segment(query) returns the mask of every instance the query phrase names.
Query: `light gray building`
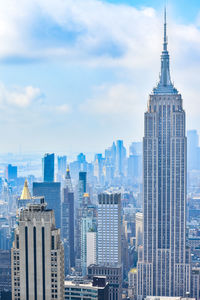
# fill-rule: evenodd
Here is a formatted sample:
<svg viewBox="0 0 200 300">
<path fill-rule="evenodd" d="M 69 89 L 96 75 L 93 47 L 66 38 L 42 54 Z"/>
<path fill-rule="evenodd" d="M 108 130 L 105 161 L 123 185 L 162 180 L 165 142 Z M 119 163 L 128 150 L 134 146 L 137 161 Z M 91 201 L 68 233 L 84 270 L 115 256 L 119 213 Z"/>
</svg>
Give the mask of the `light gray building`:
<svg viewBox="0 0 200 300">
<path fill-rule="evenodd" d="M 116 193 L 103 193 L 98 196 L 98 264 L 105 265 L 121 264 L 121 195 Z"/>
<path fill-rule="evenodd" d="M 64 298 L 64 257 L 63 248 L 60 237 L 60 230 L 55 227 L 54 211 L 46 209 L 46 205 L 42 200 L 40 204 L 28 204 L 27 208 L 23 208 L 20 212 L 17 229 L 15 229 L 13 246 L 11 252 L 12 287 L 12 300 L 36 300 L 55 299 L 55 298 L 63 300 Z"/>
<path fill-rule="evenodd" d="M 181 95 L 172 84 L 170 76 L 169 57 L 167 46 L 166 21 L 166 14 L 165 12 L 164 39 L 163 49 L 161 57 L 161 70 L 159 83 L 150 95 L 147 108 L 145 115 L 145 124 L 143 144 L 143 181 L 144 185 L 143 204 L 143 226 L 144 230 L 143 243 L 142 253 L 139 253 L 138 272 L 138 294 L 139 298 L 144 298 L 147 296 L 180 296 L 185 297 L 190 291 L 190 272 L 189 253 L 186 249 L 186 169 L 187 154 L 186 150 L 187 144 L 185 133 L 185 113 L 183 109 Z"/>
</svg>

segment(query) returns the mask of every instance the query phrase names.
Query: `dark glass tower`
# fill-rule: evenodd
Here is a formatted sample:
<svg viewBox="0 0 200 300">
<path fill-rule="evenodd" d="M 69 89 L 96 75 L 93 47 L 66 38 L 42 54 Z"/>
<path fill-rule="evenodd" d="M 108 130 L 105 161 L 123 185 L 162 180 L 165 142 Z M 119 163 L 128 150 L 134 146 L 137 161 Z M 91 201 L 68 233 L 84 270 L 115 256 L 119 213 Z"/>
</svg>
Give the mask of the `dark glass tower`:
<svg viewBox="0 0 200 300">
<path fill-rule="evenodd" d="M 44 196 L 45 197 L 45 201 L 47 204 L 47 208 L 49 209 L 53 209 L 54 211 L 56 223 L 56 225 L 59 229 L 61 225 L 61 189 L 60 182 L 33 182 L 33 196 L 40 197 L 40 196 Z"/>
<path fill-rule="evenodd" d="M 165 12 L 164 37 L 163 49 L 161 57 L 161 71 L 159 83 L 150 95 L 144 123 L 145 124 L 143 144 L 143 182 L 144 186 L 143 197 L 143 207 L 144 219 L 143 228 L 144 232 L 143 241 L 143 247 L 139 251 L 138 274 L 138 295 L 141 299 L 148 295 L 159 296 L 186 296 L 187 292 L 190 292 L 190 272 L 189 255 L 186 249 L 186 167 L 187 154 L 186 151 L 187 143 L 185 133 L 185 113 L 182 106 L 182 98 L 171 82 L 169 63 L 169 56 L 167 48 L 166 21 L 166 14 Z"/>
<path fill-rule="evenodd" d="M 43 175 L 43 181 L 46 182 L 53 182 L 54 180 L 54 153 L 50 154 L 45 154 L 44 158 L 42 159 Z"/>
</svg>

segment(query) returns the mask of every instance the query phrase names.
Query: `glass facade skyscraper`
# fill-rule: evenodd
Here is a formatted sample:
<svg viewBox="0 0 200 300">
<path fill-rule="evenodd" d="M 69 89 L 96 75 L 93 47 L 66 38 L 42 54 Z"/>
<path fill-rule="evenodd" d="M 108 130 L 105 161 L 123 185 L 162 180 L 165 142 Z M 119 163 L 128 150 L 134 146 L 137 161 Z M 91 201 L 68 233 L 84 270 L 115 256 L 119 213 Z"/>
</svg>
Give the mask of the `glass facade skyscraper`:
<svg viewBox="0 0 200 300">
<path fill-rule="evenodd" d="M 54 180 L 54 153 L 50 154 L 46 153 L 42 160 L 43 176 L 43 181 L 46 182 L 53 182 Z"/>
<path fill-rule="evenodd" d="M 166 15 L 165 13 L 164 36 L 164 40 L 163 49 L 161 57 L 161 69 L 160 80 L 157 86 L 150 95 L 147 110 L 145 114 L 145 124 L 143 144 L 143 182 L 144 186 L 143 197 L 143 214 L 144 212 L 143 227 L 144 232 L 143 241 L 143 248 L 139 246 L 138 279 L 138 295 L 141 299 L 148 295 L 161 296 L 185 296 L 190 290 L 190 271 L 189 254 L 186 248 L 186 167 L 187 155 L 186 151 L 187 143 L 185 133 L 185 113 L 182 106 L 182 98 L 171 82 L 169 63 L 169 56 L 167 48 L 166 21 Z"/>
<path fill-rule="evenodd" d="M 33 182 L 33 195 L 34 197 L 38 197 L 43 196 L 45 199 L 46 204 L 47 202 L 47 207 L 48 209 L 52 209 L 54 210 L 56 225 L 59 229 L 61 225 L 61 187 L 60 182 Z"/>
</svg>

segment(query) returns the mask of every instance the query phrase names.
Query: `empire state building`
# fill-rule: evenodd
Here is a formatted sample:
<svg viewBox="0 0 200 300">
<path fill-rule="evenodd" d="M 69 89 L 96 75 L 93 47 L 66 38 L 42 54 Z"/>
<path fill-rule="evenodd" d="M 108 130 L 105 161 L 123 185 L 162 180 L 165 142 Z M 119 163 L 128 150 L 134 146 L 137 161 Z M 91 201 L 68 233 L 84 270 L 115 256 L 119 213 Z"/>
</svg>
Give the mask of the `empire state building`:
<svg viewBox="0 0 200 300">
<path fill-rule="evenodd" d="M 144 216 L 143 227 L 143 247 L 139 248 L 137 292 L 139 299 L 141 299 L 148 295 L 157 296 L 185 296 L 190 290 L 190 271 L 189 252 L 186 248 L 186 172 L 187 142 L 185 134 L 185 112 L 182 105 L 182 99 L 181 95 L 174 86 L 171 81 L 169 63 L 169 55 L 167 47 L 166 18 L 166 12 L 165 12 L 163 49 L 161 57 L 161 70 L 159 82 L 150 95 L 147 108 L 144 118 L 143 161 L 143 212 Z"/>
</svg>

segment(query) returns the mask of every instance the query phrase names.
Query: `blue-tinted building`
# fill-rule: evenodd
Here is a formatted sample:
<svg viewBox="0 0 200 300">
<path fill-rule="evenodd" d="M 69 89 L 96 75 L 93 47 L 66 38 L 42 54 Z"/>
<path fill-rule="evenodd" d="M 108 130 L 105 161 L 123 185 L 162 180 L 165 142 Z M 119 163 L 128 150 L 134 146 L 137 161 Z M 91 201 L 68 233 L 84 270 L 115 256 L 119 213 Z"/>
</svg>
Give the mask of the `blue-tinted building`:
<svg viewBox="0 0 200 300">
<path fill-rule="evenodd" d="M 62 176 L 66 174 L 65 173 L 67 168 L 67 156 L 59 156 L 57 157 L 58 169 L 58 175 Z"/>
<path fill-rule="evenodd" d="M 17 178 L 17 166 L 13 166 L 10 164 L 9 164 L 6 169 L 6 173 L 5 176 L 8 181 L 12 180 L 16 180 Z"/>
<path fill-rule="evenodd" d="M 44 182 L 38 183 L 40 182 L 34 182 L 33 185 L 33 196 L 40 197 L 40 196 L 44 196 L 45 200 L 48 209 L 53 209 L 54 211 L 56 223 L 56 227 L 59 227 L 60 229 L 61 223 L 61 198 L 60 183 L 58 182 Z"/>
<path fill-rule="evenodd" d="M 46 182 L 53 182 L 54 180 L 54 155 L 55 157 L 54 153 L 50 154 L 46 153 L 42 160 L 43 179 L 43 181 Z"/>
</svg>

